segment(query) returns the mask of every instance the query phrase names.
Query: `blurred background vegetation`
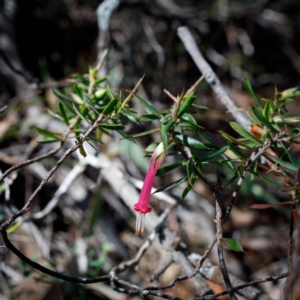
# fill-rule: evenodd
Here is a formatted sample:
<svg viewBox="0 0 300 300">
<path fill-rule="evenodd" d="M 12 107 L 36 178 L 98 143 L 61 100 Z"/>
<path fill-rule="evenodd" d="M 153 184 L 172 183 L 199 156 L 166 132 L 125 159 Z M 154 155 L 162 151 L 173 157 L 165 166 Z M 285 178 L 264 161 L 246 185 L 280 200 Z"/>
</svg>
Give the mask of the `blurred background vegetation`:
<svg viewBox="0 0 300 300">
<path fill-rule="evenodd" d="M 124 91 L 131 89 L 145 73 L 141 95 L 159 109 L 169 106 L 171 101 L 162 90 L 166 89 L 176 95 L 189 88 L 201 75 L 177 35 L 177 27 L 187 25 L 191 30 L 204 56 L 215 71 L 238 107 L 246 111 L 253 102 L 243 86 L 243 75 L 249 79 L 259 96 L 273 98 L 275 89 L 282 90 L 299 85 L 300 61 L 300 1 L 267 0 L 235 1 L 223 0 L 211 1 L 183 0 L 122 0 L 113 13 L 109 22 L 108 54 L 106 67 L 108 80 L 112 87 Z M 90 66 L 95 66 L 99 58 L 99 40 L 101 36 L 96 11 L 102 1 L 90 0 L 0 0 L 0 108 L 8 104 L 8 110 L 0 118 L 0 167 L 2 171 L 19 162 L 24 155 L 43 153 L 42 145 L 30 150 L 32 139 L 36 134 L 34 126 L 44 127 L 48 122 L 46 108 L 56 109 L 57 101 L 51 91 L 51 87 L 67 87 L 71 84 L 68 80 L 74 73 L 85 74 Z M 99 187 L 84 191 L 70 212 L 60 205 L 53 212 L 51 221 L 40 220 L 36 223 L 45 231 L 50 223 L 57 240 L 52 250 L 57 256 L 57 262 L 64 259 L 58 241 L 63 240 L 71 253 L 79 230 L 88 245 L 89 275 L 103 274 L 116 262 L 132 256 L 141 244 L 130 228 L 134 222 L 134 217 L 111 198 L 109 187 Z M 281 268 L 280 262 L 286 254 L 287 211 L 283 208 L 258 213 L 239 209 L 233 211 L 232 220 L 225 228 L 226 233 L 240 237 L 249 254 L 232 254 L 233 268 L 239 276 L 246 280 L 259 271 L 267 275 Z M 213 140 L 222 146 L 223 140 L 215 130 L 232 131 L 228 123 L 231 117 L 214 96 L 205 82 L 197 90 L 198 104 L 207 106 L 209 110 L 196 118 Z M 39 182 L 42 171 L 24 168 L 11 187 L 11 202 L 20 208 Z M 127 172 L 142 180 L 147 165 L 143 159 L 143 150 L 152 140 L 148 137 L 142 137 L 138 163 L 128 163 L 133 148 L 116 146 L 102 149 L 112 157 L 119 153 Z M 281 198 L 276 189 L 262 187 L 259 182 L 252 182 L 248 181 L 241 190 L 242 208 L 248 207 L 253 201 L 274 202 Z M 71 288 L 69 284 L 60 285 L 56 283 L 52 285 L 52 292 L 64 299 L 109 299 L 111 296 L 103 296 L 79 286 Z M 194 237 L 198 224 L 185 224 L 188 218 L 182 213 L 180 218 L 183 227 L 181 237 L 193 251 L 201 252 L 207 244 L 206 238 Z M 51 182 L 39 195 L 36 211 L 45 206 L 61 180 Z M 27 284 L 22 284 L 11 294 L 14 299 L 52 299 L 48 289 L 46 295 L 37 293 L 36 298 L 21 298 L 21 294 L 26 295 Z M 141 265 L 140 279 L 133 277 L 134 281 L 146 280 L 157 252 Z M 84 179 L 89 183 L 78 184 L 83 187 L 90 185 L 89 180 L 97 178 L 96 170 L 87 169 Z M 213 205 L 211 196 L 200 183 L 196 190 Z M 179 297 L 189 297 L 186 287 L 180 290 L 180 284 L 176 292 Z M 133 134 L 150 128 L 128 127 L 128 133 Z M 7 294 L 7 287 L 1 274 L 0 281 L 3 296 Z M 22 276 L 30 274 L 26 267 L 18 265 L 18 271 Z M 295 114 L 300 111 L 297 101 L 288 108 Z M 47 170 L 55 161 L 55 157 L 47 160 L 42 164 Z M 294 146 L 293 152 L 298 159 L 300 149 Z M 75 195 L 65 196 L 64 203 L 68 207 L 68 198 Z M 161 180 L 160 185 L 171 180 L 167 177 Z M 100 247 L 92 238 L 93 234 L 97 236 Z M 98 229 L 89 230 L 97 223 Z M 9 265 L 16 265 L 16 261 L 10 261 Z M 92 212 L 99 212 L 99 219 Z M 1 216 L 5 219 L 5 208 Z M 3 250 L 4 257 L 10 256 Z M 272 265 L 270 272 L 265 269 Z"/>
</svg>

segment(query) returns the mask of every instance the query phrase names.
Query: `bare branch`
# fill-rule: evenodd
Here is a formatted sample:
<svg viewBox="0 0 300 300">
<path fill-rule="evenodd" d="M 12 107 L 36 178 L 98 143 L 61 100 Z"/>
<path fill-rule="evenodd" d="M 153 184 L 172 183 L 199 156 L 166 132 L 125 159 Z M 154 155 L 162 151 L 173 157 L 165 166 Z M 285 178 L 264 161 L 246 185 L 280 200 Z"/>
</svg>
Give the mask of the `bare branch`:
<svg viewBox="0 0 300 300">
<path fill-rule="evenodd" d="M 206 61 L 198 48 L 194 38 L 186 25 L 178 28 L 177 34 L 182 41 L 186 49 L 189 53 L 200 71 L 205 77 L 206 80 L 210 85 L 218 98 L 221 102 L 227 109 L 232 115 L 235 120 L 247 130 L 249 131 L 250 121 L 242 112 L 238 111 L 238 109 L 230 97 L 225 89 L 222 85 L 219 79 L 208 63 Z"/>
</svg>

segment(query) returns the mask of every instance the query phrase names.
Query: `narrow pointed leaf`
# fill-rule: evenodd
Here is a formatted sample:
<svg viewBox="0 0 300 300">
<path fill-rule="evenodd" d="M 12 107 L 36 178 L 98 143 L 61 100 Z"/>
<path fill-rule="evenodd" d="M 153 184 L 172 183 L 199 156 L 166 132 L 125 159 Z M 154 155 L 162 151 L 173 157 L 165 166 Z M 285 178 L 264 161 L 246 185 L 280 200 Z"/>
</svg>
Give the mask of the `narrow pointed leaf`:
<svg viewBox="0 0 300 300">
<path fill-rule="evenodd" d="M 298 171 L 298 167 L 292 164 L 282 160 L 283 159 L 277 158 L 277 157 L 273 155 L 268 152 L 264 152 L 267 154 L 272 157 L 272 159 L 276 162 L 281 166 L 292 172 L 296 172 Z"/>
<path fill-rule="evenodd" d="M 88 105 L 98 116 L 99 114 L 99 113 L 96 108 L 94 104 L 90 98 L 86 95 L 83 95 L 83 100 L 87 106 Z"/>
<path fill-rule="evenodd" d="M 268 122 L 271 122 L 271 101 L 267 101 L 264 107 L 263 114 L 263 115 Z"/>
<path fill-rule="evenodd" d="M 55 140 L 60 140 L 60 133 L 57 133 L 45 130 L 38 127 L 35 127 L 36 131 L 40 134 L 48 138 Z"/>
<path fill-rule="evenodd" d="M 160 131 L 160 128 L 156 128 L 154 129 L 153 129 L 146 131 L 136 134 L 130 135 L 130 136 L 134 138 L 143 136 L 147 135 Z M 155 150 L 154 148 L 153 152 Z"/>
<path fill-rule="evenodd" d="M 186 146 L 193 149 L 201 151 L 206 151 L 213 150 L 212 148 L 208 147 L 199 141 L 191 137 L 187 136 L 183 134 L 179 134 L 175 136 Z"/>
<path fill-rule="evenodd" d="M 213 151 L 207 155 L 204 155 L 206 156 L 200 158 L 197 162 L 201 162 L 206 161 L 208 160 L 216 157 L 219 156 L 227 151 L 229 147 L 227 146 L 226 146 L 222 147 L 222 148 L 215 151 Z"/>
<path fill-rule="evenodd" d="M 168 134 L 164 125 L 161 125 L 161 138 L 164 146 L 164 150 L 166 151 L 167 154 L 168 144 Z"/>
<path fill-rule="evenodd" d="M 87 155 L 84 149 L 84 148 L 82 144 L 79 148 L 79 153 L 84 157 L 88 156 Z"/>
<path fill-rule="evenodd" d="M 181 161 L 170 165 L 159 168 L 156 174 L 156 176 L 159 176 L 167 173 L 173 170 L 182 165 L 183 161 Z"/>
<path fill-rule="evenodd" d="M 274 125 L 269 122 L 263 115 L 261 111 L 261 110 L 254 106 L 252 106 L 252 110 L 256 118 L 272 132 L 274 133 L 278 133 L 280 131 L 277 125 L 274 124 Z"/>
<path fill-rule="evenodd" d="M 263 104 L 262 103 L 255 93 L 251 85 L 249 80 L 247 79 L 249 78 L 244 77 L 244 84 L 247 90 L 251 95 L 255 101 L 258 106 L 262 108 L 263 108 Z"/>
<path fill-rule="evenodd" d="M 62 121 L 64 121 L 64 120 L 61 116 L 50 109 L 47 109 L 47 112 L 52 116 Z"/>
<path fill-rule="evenodd" d="M 65 105 L 61 102 L 59 102 L 58 105 L 59 112 L 60 112 L 62 117 L 64 121 L 68 126 L 70 125 L 69 120 L 66 113 L 64 106 Z"/>
<path fill-rule="evenodd" d="M 231 250 L 238 252 L 244 252 L 242 245 L 235 239 L 231 238 L 222 238 L 220 242 L 225 246 Z"/>
<path fill-rule="evenodd" d="M 300 164 L 298 160 L 286 149 L 285 145 L 281 142 L 280 143 L 283 148 L 284 148 L 285 152 L 288 156 L 292 164 L 297 167 L 300 167 Z"/>
<path fill-rule="evenodd" d="M 102 128 L 111 130 L 115 130 L 119 131 L 120 130 L 124 130 L 125 128 L 126 127 L 121 124 L 113 124 L 101 123 L 100 127 L 102 130 Z"/>
<path fill-rule="evenodd" d="M 40 144 L 46 144 L 58 142 L 61 140 L 58 139 L 47 139 L 43 140 L 38 140 L 36 141 Z"/>
<path fill-rule="evenodd" d="M 74 74 L 73 77 L 78 81 L 86 85 L 90 84 L 89 83 L 89 79 L 88 78 L 78 74 Z"/>
<path fill-rule="evenodd" d="M 183 102 L 180 106 L 179 110 L 177 114 L 177 118 L 181 118 L 183 115 L 183 114 L 187 112 L 187 111 L 193 103 L 196 98 L 193 94 L 194 93 L 190 93 L 187 97 L 184 97 Z"/>
<path fill-rule="evenodd" d="M 192 107 L 194 107 L 199 109 L 208 110 L 208 107 L 201 105 L 200 105 L 194 103 L 193 102 Z"/>
<path fill-rule="evenodd" d="M 115 99 L 115 97 L 111 90 L 110 86 L 107 84 L 106 83 L 106 88 L 107 94 L 110 99 L 111 100 Z"/>
<path fill-rule="evenodd" d="M 71 98 L 67 96 L 59 90 L 57 89 L 52 89 L 52 90 L 54 94 L 59 100 L 63 100 L 63 99 L 68 101 L 72 103 L 74 102 Z"/>
<path fill-rule="evenodd" d="M 89 124 L 90 124 L 90 123 L 80 111 L 79 107 L 77 107 L 77 106 L 74 102 L 73 104 L 73 108 L 76 113 L 81 119 L 85 121 Z"/>
<path fill-rule="evenodd" d="M 169 190 L 170 189 L 174 187 L 176 187 L 186 181 L 187 181 L 188 178 L 186 177 L 188 176 L 184 177 L 178 180 L 167 185 L 156 190 L 153 194 L 163 191 Z"/>
<path fill-rule="evenodd" d="M 139 118 L 140 121 L 149 121 L 158 120 L 159 118 L 160 117 L 154 114 L 143 114 L 145 115 L 141 115 Z"/>
<path fill-rule="evenodd" d="M 230 150 L 236 155 L 237 155 L 237 157 L 244 159 L 248 159 L 248 156 L 243 153 L 235 147 L 234 146 L 233 144 L 229 142 L 228 145 Z"/>
<path fill-rule="evenodd" d="M 224 138 L 226 140 L 232 143 L 233 144 L 239 145 L 245 148 L 250 149 L 250 147 L 244 143 L 236 139 L 237 138 L 232 137 L 226 133 L 222 131 L 219 131 L 219 132 Z"/>
<path fill-rule="evenodd" d="M 249 140 L 255 144 L 257 148 L 263 145 L 263 142 L 258 139 L 249 132 L 245 130 L 242 126 L 235 122 L 230 122 L 230 125 L 235 131 L 248 140 Z"/>
<path fill-rule="evenodd" d="M 282 184 L 272 180 L 262 174 L 258 173 L 260 172 L 256 172 L 254 173 L 253 173 L 256 177 L 260 178 L 265 181 L 279 188 L 283 187 L 282 186 Z"/>
<path fill-rule="evenodd" d="M 104 114 L 102 115 L 108 115 L 114 112 L 114 110 L 118 104 L 118 100 L 115 98 L 113 99 L 107 104 L 102 113 Z"/>
<path fill-rule="evenodd" d="M 125 139 L 130 141 L 136 144 L 136 143 L 133 138 L 128 135 L 122 131 L 120 129 L 118 132 L 122 137 L 121 141 L 122 140 Z"/>
<path fill-rule="evenodd" d="M 102 78 L 97 78 L 94 83 L 95 88 L 96 87 L 101 83 L 107 80 L 107 78 L 105 77 L 100 77 Z"/>
<path fill-rule="evenodd" d="M 193 177 L 190 181 L 190 182 L 184 190 L 180 198 L 180 201 L 184 200 L 188 194 L 191 190 L 197 178 L 197 176 L 193 176 Z"/>
<path fill-rule="evenodd" d="M 135 97 L 145 108 L 147 110 L 151 113 L 157 115 L 157 116 L 161 116 L 160 110 L 159 112 L 154 106 L 153 106 L 149 103 L 140 97 L 136 95 L 135 96 Z"/>
</svg>

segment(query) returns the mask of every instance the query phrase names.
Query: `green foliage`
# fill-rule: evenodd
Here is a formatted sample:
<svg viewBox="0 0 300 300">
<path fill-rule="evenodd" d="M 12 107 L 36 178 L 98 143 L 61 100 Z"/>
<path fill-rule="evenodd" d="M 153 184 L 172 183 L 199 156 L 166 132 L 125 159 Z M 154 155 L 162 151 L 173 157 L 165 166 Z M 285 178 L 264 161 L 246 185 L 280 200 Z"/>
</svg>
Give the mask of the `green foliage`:
<svg viewBox="0 0 300 300">
<path fill-rule="evenodd" d="M 102 121 L 97 125 L 97 130 L 88 138 L 101 143 L 103 134 L 109 134 L 113 131 L 119 132 L 127 146 L 123 149 L 140 168 L 146 171 L 145 160 L 138 159 L 133 153 L 132 143 L 141 136 L 150 135 L 159 131 L 167 156 L 183 155 L 183 159 L 161 166 L 156 175 L 161 176 L 178 169 L 185 170 L 186 175 L 157 190 L 156 192 L 165 191 L 186 182 L 187 184 L 183 190 L 181 200 L 185 198 L 192 189 L 194 184 L 199 177 L 206 176 L 207 170 L 217 167 L 223 174 L 233 174 L 234 178 L 244 176 L 245 166 L 249 158 L 251 151 L 267 158 L 267 164 L 262 169 L 262 164 L 258 159 L 247 166 L 247 170 L 251 175 L 251 181 L 255 178 L 260 179 L 274 186 L 280 187 L 283 185 L 268 175 L 274 173 L 293 186 L 300 163 L 289 150 L 293 142 L 298 143 L 300 130 L 297 126 L 300 119 L 297 115 L 286 115 L 288 103 L 300 96 L 300 91 L 295 87 L 282 92 L 275 91 L 274 99 L 259 98 L 253 89 L 248 78 L 244 79 L 245 87 L 255 101 L 256 105 L 252 106 L 249 115 L 254 122 L 249 131 L 236 122 L 229 122 L 235 133 L 235 137 L 224 131 L 218 131 L 224 139 L 223 146 L 217 145 L 205 134 L 205 130 L 194 117 L 195 111 L 198 115 L 207 108 L 196 103 L 197 98 L 192 91 L 187 94 L 172 98 L 173 104 L 170 108 L 160 111 L 150 103 L 138 95 L 138 89 L 142 82 L 143 78 L 140 79 L 133 90 L 127 97 L 121 92 L 117 95 L 107 82 L 104 87 L 99 84 L 106 82 L 106 78 L 98 77 L 96 70 L 91 70 L 89 76 L 74 75 L 75 81 L 72 88 L 74 93 L 70 94 L 60 90 L 52 90 L 59 101 L 57 111 L 48 110 L 52 116 L 65 123 L 70 133 L 74 133 L 78 142 L 82 139 L 81 134 L 87 126 L 92 126 L 100 116 Z M 154 122 L 160 121 L 157 127 L 130 135 L 125 132 L 125 122 L 141 125 L 145 122 Z M 46 138 L 40 143 L 63 142 L 66 138 L 65 134 L 36 128 L 37 132 Z M 132 99 L 137 101 L 145 108 L 145 113 L 139 114 L 129 106 Z M 229 245 L 229 248 L 239 248 L 231 241 L 224 239 L 224 244 Z M 152 152 L 157 148 L 157 143 L 153 143 L 146 150 Z M 86 153 L 82 144 L 79 149 L 81 155 L 85 157 Z M 136 149 L 140 152 L 140 146 L 136 145 Z M 260 150 L 267 145 L 264 151 Z"/>
<path fill-rule="evenodd" d="M 242 245 L 235 239 L 231 238 L 222 238 L 221 241 L 221 243 L 229 249 L 237 252 L 244 252 Z"/>
</svg>

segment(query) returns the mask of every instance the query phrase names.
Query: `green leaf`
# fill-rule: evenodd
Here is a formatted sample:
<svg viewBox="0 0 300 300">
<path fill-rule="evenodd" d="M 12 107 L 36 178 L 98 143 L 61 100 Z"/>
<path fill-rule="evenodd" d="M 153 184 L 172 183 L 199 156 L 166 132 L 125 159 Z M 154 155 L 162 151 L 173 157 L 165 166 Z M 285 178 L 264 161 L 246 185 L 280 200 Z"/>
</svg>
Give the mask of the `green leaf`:
<svg viewBox="0 0 300 300">
<path fill-rule="evenodd" d="M 288 170 L 292 172 L 296 172 L 298 171 L 298 167 L 292 164 L 282 160 L 273 155 L 268 152 L 264 152 L 269 156 L 271 156 L 274 161 L 275 161 L 280 165 Z"/>
<path fill-rule="evenodd" d="M 223 245 L 232 250 L 238 252 L 244 252 L 242 245 L 235 239 L 231 238 L 222 238 L 220 241 Z"/>
<path fill-rule="evenodd" d="M 299 168 L 300 167 L 300 163 L 299 162 L 286 148 L 282 142 L 280 142 L 281 146 L 284 148 L 285 152 L 288 156 L 290 160 L 293 165 Z"/>
<path fill-rule="evenodd" d="M 186 113 L 189 108 L 193 103 L 196 98 L 193 94 L 194 93 L 190 93 L 188 96 L 183 98 L 183 102 L 180 106 L 177 116 L 177 118 L 181 118 L 182 117 L 184 113 Z"/>
<path fill-rule="evenodd" d="M 107 80 L 107 78 L 105 77 L 99 77 L 101 78 L 97 78 L 94 83 L 95 88 L 96 87 L 101 83 Z"/>
<path fill-rule="evenodd" d="M 122 136 L 122 138 L 121 140 L 125 139 L 130 141 L 136 144 L 136 143 L 133 138 L 128 135 L 122 131 L 121 130 L 117 132 Z"/>
<path fill-rule="evenodd" d="M 176 181 L 169 184 L 156 190 L 153 194 L 163 191 L 169 190 L 170 189 L 174 187 L 176 187 L 186 181 L 187 181 L 188 177 L 187 179 L 187 176 L 186 176 L 178 180 L 176 180 Z"/>
<path fill-rule="evenodd" d="M 194 168 L 191 160 L 188 160 L 186 164 L 186 168 L 188 179 L 188 181 L 191 186 L 193 185 L 192 181 L 194 178 L 195 177 L 196 177 L 194 173 Z"/>
<path fill-rule="evenodd" d="M 244 143 L 232 137 L 226 133 L 222 131 L 219 131 L 219 132 L 225 139 L 233 144 L 239 145 L 245 148 L 251 149 L 250 148 L 250 147 Z"/>
<path fill-rule="evenodd" d="M 216 157 L 219 156 L 228 150 L 229 146 L 226 146 L 222 147 L 222 148 L 215 151 L 213 151 L 207 155 L 204 155 L 206 156 L 200 158 L 197 162 L 201 162 L 206 161 L 208 160 Z"/>
<path fill-rule="evenodd" d="M 257 177 L 260 178 L 265 181 L 277 187 L 281 188 L 282 186 L 283 185 L 279 183 L 270 179 L 262 174 L 258 173 L 260 172 L 254 172 L 256 173 L 252 173 Z M 250 171 L 251 173 L 251 170 Z"/>
<path fill-rule="evenodd" d="M 61 102 L 59 102 L 58 105 L 59 112 L 60 112 L 62 117 L 64 121 L 68 126 L 70 125 L 69 120 L 66 113 L 64 106 L 65 105 Z"/>
<path fill-rule="evenodd" d="M 78 74 L 74 74 L 73 76 L 77 81 L 82 83 L 86 85 L 90 84 L 89 83 L 89 79 L 88 78 Z"/>
<path fill-rule="evenodd" d="M 151 113 L 157 115 L 157 116 L 161 116 L 160 110 L 159 112 L 154 106 L 153 106 L 149 103 L 140 97 L 136 95 L 135 96 L 135 97 L 145 108 L 147 110 Z"/>
<path fill-rule="evenodd" d="M 115 124 L 101 123 L 100 126 L 101 130 L 103 127 L 104 129 L 115 130 L 121 130 L 126 129 L 124 128 L 126 127 L 121 124 Z"/>
<path fill-rule="evenodd" d="M 122 115 L 130 121 L 134 123 L 137 123 L 138 125 L 139 122 L 134 114 L 133 114 L 127 110 L 123 110 L 122 113 Z"/>
<path fill-rule="evenodd" d="M 50 109 L 47 109 L 47 112 L 52 116 L 62 121 L 64 121 L 62 117 L 61 116 Z"/>
<path fill-rule="evenodd" d="M 196 121 L 192 116 L 191 114 L 187 113 L 185 113 L 182 117 L 182 119 L 191 124 L 195 126 L 195 127 L 199 127 L 199 126 Z"/>
<path fill-rule="evenodd" d="M 173 170 L 182 165 L 183 161 L 178 161 L 180 162 L 177 162 L 173 164 L 159 168 L 156 174 L 156 176 L 159 176 L 169 172 Z"/>
<path fill-rule="evenodd" d="M 187 136 L 183 134 L 179 134 L 175 136 L 177 137 L 176 138 L 180 140 L 184 145 L 190 148 L 201 151 L 206 151 L 215 150 L 213 149 L 208 147 L 199 141 L 191 137 Z"/>
<path fill-rule="evenodd" d="M 56 89 L 52 89 L 53 92 L 56 97 L 60 100 L 66 100 L 72 103 L 74 103 L 73 99 L 70 98 L 60 91 Z"/>
<path fill-rule="evenodd" d="M 249 80 L 247 79 L 249 78 L 244 77 L 244 84 L 247 90 L 251 95 L 255 101 L 258 106 L 262 108 L 263 108 L 263 104 L 262 103 L 255 93 L 254 90 L 253 90 Z"/>
<path fill-rule="evenodd" d="M 173 119 L 171 119 L 165 124 L 161 124 L 161 136 L 164 147 L 166 154 L 168 154 L 168 134 L 176 123 Z"/>
<path fill-rule="evenodd" d="M 110 86 L 107 84 L 106 83 L 106 88 L 107 94 L 111 101 L 115 99 L 115 97 L 111 90 Z"/>
<path fill-rule="evenodd" d="M 147 135 L 160 131 L 160 128 L 157 128 L 153 129 L 147 131 L 141 132 L 137 134 L 129 135 L 134 138 L 143 136 Z"/>
<path fill-rule="evenodd" d="M 80 88 L 79 88 L 77 84 L 74 84 L 73 87 L 74 92 L 77 94 L 80 99 L 82 99 L 82 92 Z"/>
<path fill-rule="evenodd" d="M 151 121 L 160 119 L 160 117 L 154 114 L 144 114 L 143 116 L 142 114 L 139 118 L 140 121 Z"/>
<path fill-rule="evenodd" d="M 184 200 L 192 188 L 195 181 L 196 181 L 197 177 L 198 176 L 193 176 L 190 181 L 190 182 L 186 187 L 183 192 L 180 198 L 180 201 Z"/>
<path fill-rule="evenodd" d="M 233 144 L 229 142 L 228 145 L 230 150 L 238 157 L 242 159 L 248 159 L 248 156 L 243 153 L 240 151 L 235 147 L 234 146 Z"/>
<path fill-rule="evenodd" d="M 83 100 L 87 106 L 88 105 L 98 116 L 99 114 L 99 113 L 94 105 L 94 104 L 90 98 L 86 95 L 83 95 Z"/>
<path fill-rule="evenodd" d="M 243 128 L 242 126 L 235 122 L 230 122 L 230 126 L 238 133 L 242 136 L 246 138 L 248 140 L 252 141 L 255 145 L 255 147 L 259 147 L 263 145 L 263 142 L 258 139 L 250 133 Z"/>
<path fill-rule="evenodd" d="M 263 114 L 263 115 L 268 122 L 271 122 L 272 121 L 271 116 L 271 112 L 272 106 L 270 105 L 272 105 L 271 101 L 267 101 L 264 107 Z"/>
<path fill-rule="evenodd" d="M 161 125 L 161 137 L 164 147 L 165 152 L 167 153 L 168 145 L 168 130 L 167 132 L 166 127 L 165 125 Z"/>
<path fill-rule="evenodd" d="M 297 136 L 300 132 L 300 128 L 293 128 L 290 134 L 291 139 L 292 138 L 296 138 L 295 137 L 297 138 Z"/>
<path fill-rule="evenodd" d="M 45 130 L 38 127 L 35 127 L 36 131 L 40 134 L 44 136 L 53 140 L 57 140 L 56 141 L 60 140 L 60 137 L 58 137 L 62 134 L 58 133 L 57 133 Z"/>
<path fill-rule="evenodd" d="M 81 119 L 85 121 L 89 124 L 90 124 L 90 123 L 80 111 L 79 107 L 74 103 L 73 104 L 73 108 L 76 113 Z"/>
<path fill-rule="evenodd" d="M 176 124 L 182 128 L 184 129 L 182 130 L 194 132 L 197 130 L 197 127 L 196 127 L 190 123 L 186 121 L 180 121 Z"/>
<path fill-rule="evenodd" d="M 192 106 L 193 107 L 200 109 L 207 110 L 209 109 L 205 106 L 200 105 L 193 103 Z"/>
<path fill-rule="evenodd" d="M 276 133 L 280 132 L 280 130 L 276 124 L 271 124 L 263 115 L 261 111 L 261 110 L 254 106 L 252 106 L 252 110 L 256 118 L 264 125 L 269 129 L 272 131 L 270 132 Z"/>
<path fill-rule="evenodd" d="M 250 176 L 250 181 L 254 180 L 254 174 L 256 173 L 258 164 L 257 165 L 257 161 L 253 161 L 255 162 L 252 162 L 249 168 Z"/>
<path fill-rule="evenodd" d="M 40 144 L 45 144 L 57 142 L 61 141 L 58 139 L 46 139 L 44 140 L 38 140 L 36 141 Z"/>
<path fill-rule="evenodd" d="M 107 90 L 105 89 L 99 89 L 94 93 L 96 94 L 94 94 L 97 100 L 97 101 L 101 100 L 106 96 L 107 92 Z"/>
<path fill-rule="evenodd" d="M 118 104 L 118 100 L 115 98 L 111 100 L 105 107 L 102 113 L 104 114 L 102 115 L 108 115 L 114 112 L 114 110 Z"/>
<path fill-rule="evenodd" d="M 84 149 L 84 148 L 82 144 L 79 148 L 79 153 L 84 157 L 88 156 L 87 155 Z"/>
</svg>

